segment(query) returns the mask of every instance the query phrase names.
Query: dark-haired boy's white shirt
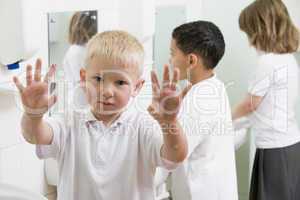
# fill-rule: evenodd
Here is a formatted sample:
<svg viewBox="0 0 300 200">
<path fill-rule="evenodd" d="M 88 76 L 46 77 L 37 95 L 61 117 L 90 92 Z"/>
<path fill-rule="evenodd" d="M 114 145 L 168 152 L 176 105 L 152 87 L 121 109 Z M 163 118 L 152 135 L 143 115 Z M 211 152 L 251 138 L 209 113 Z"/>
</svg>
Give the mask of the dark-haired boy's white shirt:
<svg viewBox="0 0 300 200">
<path fill-rule="evenodd" d="M 84 199 L 93 200 L 116 200 L 120 199 L 125 200 L 154 200 L 154 176 L 156 167 L 160 166 L 169 169 L 173 169 L 178 165 L 162 158 L 160 152 L 163 142 L 162 132 L 158 123 L 149 114 L 139 112 L 133 109 L 126 109 L 120 116 L 109 128 L 104 126 L 102 122 L 97 120 L 91 112 L 74 112 L 65 119 L 47 119 L 47 122 L 51 127 L 54 133 L 54 137 L 51 145 L 37 145 L 37 154 L 39 158 L 46 158 L 53 157 L 58 161 L 59 169 L 58 196 L 58 200 L 80 200 Z"/>
<path fill-rule="evenodd" d="M 179 116 L 179 120 L 188 139 L 189 154 L 185 162 L 179 166 L 176 170 L 172 172 L 172 196 L 174 200 L 238 200 L 234 145 L 234 134 L 232 126 L 231 111 L 227 95 L 226 89 L 223 83 L 215 76 L 202 81 L 194 85 L 185 98 Z"/>
</svg>

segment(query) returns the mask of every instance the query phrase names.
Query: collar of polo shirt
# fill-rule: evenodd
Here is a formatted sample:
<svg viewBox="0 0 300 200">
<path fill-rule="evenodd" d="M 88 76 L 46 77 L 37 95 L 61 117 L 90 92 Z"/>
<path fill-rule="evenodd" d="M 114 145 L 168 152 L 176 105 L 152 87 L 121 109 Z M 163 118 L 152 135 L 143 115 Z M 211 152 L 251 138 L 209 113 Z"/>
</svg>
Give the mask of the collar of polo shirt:
<svg viewBox="0 0 300 200">
<path fill-rule="evenodd" d="M 116 125 L 121 124 L 125 121 L 127 113 L 126 115 L 127 111 L 128 113 L 127 107 L 113 123 L 112 126 L 113 124 Z M 91 111 L 92 110 L 88 110 L 87 114 L 86 112 L 86 117 L 85 122 L 90 122 L 99 121 L 94 115 Z"/>
<path fill-rule="evenodd" d="M 131 110 L 133 101 L 133 98 L 130 98 L 129 103 L 127 105 L 116 120 L 111 124 L 111 127 L 118 126 L 122 124 L 126 121 L 127 121 L 128 115 L 130 115 Z M 86 113 L 85 120 L 85 122 L 92 122 L 99 121 L 94 115 L 91 111 L 91 109 L 88 109 Z"/>
</svg>

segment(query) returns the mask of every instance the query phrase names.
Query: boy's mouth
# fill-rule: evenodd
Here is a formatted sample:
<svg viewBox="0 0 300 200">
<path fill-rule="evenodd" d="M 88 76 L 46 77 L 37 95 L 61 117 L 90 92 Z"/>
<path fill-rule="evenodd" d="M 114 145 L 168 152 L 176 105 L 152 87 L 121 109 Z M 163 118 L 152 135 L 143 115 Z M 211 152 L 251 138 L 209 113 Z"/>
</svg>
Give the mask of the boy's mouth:
<svg viewBox="0 0 300 200">
<path fill-rule="evenodd" d="M 106 106 L 110 106 L 114 104 L 113 103 L 102 101 L 98 101 L 98 103 L 100 103 Z"/>
</svg>

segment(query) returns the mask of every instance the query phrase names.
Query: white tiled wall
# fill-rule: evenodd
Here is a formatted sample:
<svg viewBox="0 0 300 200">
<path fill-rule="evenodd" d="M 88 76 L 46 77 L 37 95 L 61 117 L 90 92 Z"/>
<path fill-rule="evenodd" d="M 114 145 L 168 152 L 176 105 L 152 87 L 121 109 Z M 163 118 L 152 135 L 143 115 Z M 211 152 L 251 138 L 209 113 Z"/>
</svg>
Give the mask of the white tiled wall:
<svg viewBox="0 0 300 200">
<path fill-rule="evenodd" d="M 33 145 L 28 144 L 24 143 L 23 144 L 15 145 L 5 149 L 1 150 L 1 180 L 2 182 L 21 187 L 28 190 L 33 191 L 44 194 L 46 193 L 45 186 L 44 177 L 43 162 L 37 159 L 34 152 L 35 152 Z"/>
<path fill-rule="evenodd" d="M 43 162 L 37 158 L 35 154 L 35 150 L 34 146 L 26 143 L 23 138 L 21 134 L 20 127 L 21 109 L 18 105 L 16 96 L 12 93 L 8 93 L 0 92 L 0 181 L 6 183 L 18 186 L 39 193 L 45 193 Z"/>
</svg>

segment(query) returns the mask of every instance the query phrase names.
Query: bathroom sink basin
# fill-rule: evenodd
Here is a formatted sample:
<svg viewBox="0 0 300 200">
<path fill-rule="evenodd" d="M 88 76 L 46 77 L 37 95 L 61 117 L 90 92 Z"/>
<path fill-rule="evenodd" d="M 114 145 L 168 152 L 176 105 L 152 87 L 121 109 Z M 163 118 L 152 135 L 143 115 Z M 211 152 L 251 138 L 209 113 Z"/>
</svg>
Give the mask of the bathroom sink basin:
<svg viewBox="0 0 300 200">
<path fill-rule="evenodd" d="M 0 199 L 3 200 L 46 200 L 48 199 L 39 194 L 36 194 L 30 191 L 14 186 L 4 183 L 0 183 Z"/>
</svg>

